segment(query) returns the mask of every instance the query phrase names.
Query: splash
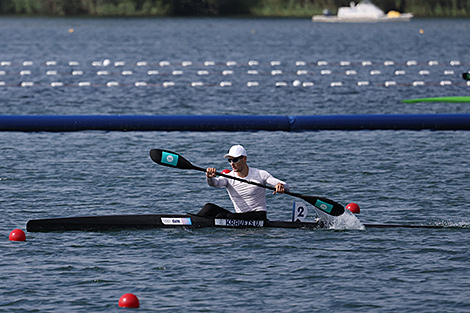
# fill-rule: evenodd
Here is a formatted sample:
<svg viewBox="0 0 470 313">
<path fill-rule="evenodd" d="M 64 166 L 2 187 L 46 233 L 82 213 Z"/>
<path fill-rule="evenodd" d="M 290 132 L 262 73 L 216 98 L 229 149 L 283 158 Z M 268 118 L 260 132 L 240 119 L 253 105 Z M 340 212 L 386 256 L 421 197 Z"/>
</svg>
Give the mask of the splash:
<svg viewBox="0 0 470 313">
<path fill-rule="evenodd" d="M 317 215 L 319 219 L 323 221 L 325 226 L 329 229 L 340 230 L 365 230 L 365 226 L 361 222 L 354 214 L 347 210 L 341 215 L 337 217 L 325 214 L 325 213 L 317 209 L 315 209 Z"/>
</svg>

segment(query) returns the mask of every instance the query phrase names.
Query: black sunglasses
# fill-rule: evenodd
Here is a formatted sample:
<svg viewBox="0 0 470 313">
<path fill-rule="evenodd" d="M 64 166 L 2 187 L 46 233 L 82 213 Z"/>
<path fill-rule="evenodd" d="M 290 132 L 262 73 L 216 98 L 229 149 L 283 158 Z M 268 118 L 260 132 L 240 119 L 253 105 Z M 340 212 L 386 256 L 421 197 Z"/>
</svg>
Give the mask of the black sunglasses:
<svg viewBox="0 0 470 313">
<path fill-rule="evenodd" d="M 228 158 L 228 162 L 232 164 L 234 163 L 238 163 L 244 156 L 238 156 L 240 157 L 229 159 Z"/>
</svg>

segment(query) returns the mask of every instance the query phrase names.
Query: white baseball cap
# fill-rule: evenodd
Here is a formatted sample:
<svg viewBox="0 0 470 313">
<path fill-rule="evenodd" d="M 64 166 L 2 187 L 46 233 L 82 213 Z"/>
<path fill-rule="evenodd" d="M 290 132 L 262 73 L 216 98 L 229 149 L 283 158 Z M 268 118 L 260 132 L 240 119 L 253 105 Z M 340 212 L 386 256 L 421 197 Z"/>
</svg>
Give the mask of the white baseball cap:
<svg viewBox="0 0 470 313">
<path fill-rule="evenodd" d="M 225 158 L 229 157 L 236 158 L 242 156 L 247 156 L 246 151 L 244 147 L 240 145 L 235 145 L 231 147 L 229 151 L 226 155 L 224 155 Z"/>
</svg>

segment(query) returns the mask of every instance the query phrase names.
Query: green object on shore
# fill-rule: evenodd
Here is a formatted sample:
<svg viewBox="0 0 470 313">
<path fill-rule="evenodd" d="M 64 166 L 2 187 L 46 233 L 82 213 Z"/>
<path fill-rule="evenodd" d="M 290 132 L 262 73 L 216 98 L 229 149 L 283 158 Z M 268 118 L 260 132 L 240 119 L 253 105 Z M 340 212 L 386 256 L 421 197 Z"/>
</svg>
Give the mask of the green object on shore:
<svg viewBox="0 0 470 313">
<path fill-rule="evenodd" d="M 470 97 L 468 96 L 453 96 L 451 97 L 436 97 L 426 98 L 410 99 L 402 100 L 403 103 L 410 103 L 429 102 L 433 102 L 454 103 L 470 103 Z"/>
</svg>

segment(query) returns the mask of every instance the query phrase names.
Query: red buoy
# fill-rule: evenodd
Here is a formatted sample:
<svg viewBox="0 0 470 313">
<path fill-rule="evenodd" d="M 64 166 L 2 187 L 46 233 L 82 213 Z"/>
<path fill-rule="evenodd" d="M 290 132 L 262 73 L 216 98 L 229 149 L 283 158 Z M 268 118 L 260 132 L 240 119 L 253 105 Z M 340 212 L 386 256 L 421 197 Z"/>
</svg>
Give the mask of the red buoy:
<svg viewBox="0 0 470 313">
<path fill-rule="evenodd" d="M 24 241 L 26 240 L 26 236 L 23 230 L 19 229 L 15 229 L 11 231 L 9 235 L 9 240 L 12 241 Z"/>
<path fill-rule="evenodd" d="M 226 174 L 230 173 L 232 171 L 228 169 L 224 169 L 224 171 L 223 169 L 221 173 Z"/>
<path fill-rule="evenodd" d="M 355 203 L 351 203 L 346 206 L 346 209 L 350 210 L 351 212 L 355 214 L 359 214 L 360 213 L 360 209 L 358 205 Z"/>
<path fill-rule="evenodd" d="M 140 305 L 139 300 L 134 294 L 130 293 L 125 293 L 127 294 L 122 295 L 120 299 L 119 300 L 119 305 L 120 307 L 133 308 L 139 308 Z"/>
</svg>

